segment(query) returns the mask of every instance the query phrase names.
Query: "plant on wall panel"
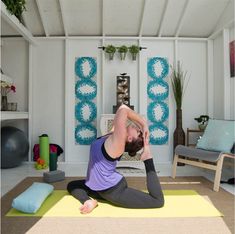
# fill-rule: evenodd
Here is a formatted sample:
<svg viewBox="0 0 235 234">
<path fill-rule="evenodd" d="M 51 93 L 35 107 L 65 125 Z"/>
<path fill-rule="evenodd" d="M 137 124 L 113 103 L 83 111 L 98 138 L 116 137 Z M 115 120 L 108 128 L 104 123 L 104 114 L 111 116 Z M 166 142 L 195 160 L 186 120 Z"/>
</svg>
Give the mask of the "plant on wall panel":
<svg viewBox="0 0 235 234">
<path fill-rule="evenodd" d="M 124 45 L 122 45 L 122 46 L 118 48 L 118 51 L 120 55 L 121 60 L 125 60 L 126 54 L 128 51 L 128 47 Z"/>
<path fill-rule="evenodd" d="M 140 47 L 136 45 L 133 45 L 129 47 L 129 52 L 130 52 L 132 56 L 132 60 L 136 60 L 136 57 L 140 50 Z"/>
<path fill-rule="evenodd" d="M 114 55 L 116 51 L 116 47 L 115 47 L 112 45 L 107 45 L 109 46 L 105 47 L 105 52 L 109 55 L 109 59 L 112 60 L 113 60 Z"/>
</svg>

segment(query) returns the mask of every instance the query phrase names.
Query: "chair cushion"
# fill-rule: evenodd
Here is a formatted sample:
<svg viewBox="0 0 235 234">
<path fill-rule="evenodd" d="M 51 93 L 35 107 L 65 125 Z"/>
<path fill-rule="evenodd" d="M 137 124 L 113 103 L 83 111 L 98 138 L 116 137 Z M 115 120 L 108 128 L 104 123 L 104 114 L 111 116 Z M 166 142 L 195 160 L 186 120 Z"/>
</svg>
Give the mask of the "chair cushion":
<svg viewBox="0 0 235 234">
<path fill-rule="evenodd" d="M 201 149 L 189 147 L 181 145 L 178 145 L 175 149 L 175 154 L 183 156 L 190 158 L 194 158 L 196 159 L 203 160 L 211 162 L 216 162 L 219 158 L 221 154 L 221 152 L 211 151 L 209 151 Z"/>
<path fill-rule="evenodd" d="M 203 135 L 198 141 L 196 148 L 198 148 L 206 150 L 217 151 L 221 152 L 230 153 L 233 145 L 235 141 L 235 133 L 234 135 L 235 127 L 235 121 L 210 119 Z"/>
<path fill-rule="evenodd" d="M 37 211 L 40 207 L 49 194 L 52 193 L 52 192 L 54 188 L 52 185 L 46 183 L 42 183 L 34 182 L 31 186 L 13 200 L 12 205 L 12 207 L 20 211 L 27 213 L 36 213 Z"/>
</svg>

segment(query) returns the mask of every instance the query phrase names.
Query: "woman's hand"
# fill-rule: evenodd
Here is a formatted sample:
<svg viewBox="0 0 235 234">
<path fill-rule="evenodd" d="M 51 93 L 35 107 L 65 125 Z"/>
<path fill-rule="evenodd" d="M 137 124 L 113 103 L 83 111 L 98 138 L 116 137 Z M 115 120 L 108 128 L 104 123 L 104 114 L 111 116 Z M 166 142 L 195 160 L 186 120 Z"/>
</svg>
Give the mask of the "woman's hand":
<svg viewBox="0 0 235 234">
<path fill-rule="evenodd" d="M 152 158 L 152 154 L 151 153 L 149 143 L 148 145 L 144 139 L 144 145 L 143 152 L 141 154 L 140 160 L 144 161 L 148 159 Z"/>
<path fill-rule="evenodd" d="M 144 118 L 144 125 L 142 127 L 143 136 L 145 144 L 147 144 L 148 146 L 149 142 L 149 135 L 150 135 L 147 123 L 147 122 Z"/>
</svg>

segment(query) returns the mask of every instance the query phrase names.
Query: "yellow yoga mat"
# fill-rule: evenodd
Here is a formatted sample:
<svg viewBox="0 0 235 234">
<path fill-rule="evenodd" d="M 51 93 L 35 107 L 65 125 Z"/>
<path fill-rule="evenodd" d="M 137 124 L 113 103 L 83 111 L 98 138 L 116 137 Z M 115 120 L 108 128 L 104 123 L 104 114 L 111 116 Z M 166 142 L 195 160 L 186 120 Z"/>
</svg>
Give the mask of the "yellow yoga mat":
<svg viewBox="0 0 235 234">
<path fill-rule="evenodd" d="M 46 200 L 41 207 L 37 213 L 33 215 L 25 214 L 14 209 L 11 209 L 7 214 L 7 216 L 32 216 L 55 217 L 131 217 L 142 217 L 146 218 L 161 217 L 210 217 L 223 216 L 213 205 L 203 197 L 199 195 L 196 191 L 190 190 L 164 190 L 165 200 L 165 204 L 163 208 L 145 209 L 132 209 L 116 207 L 108 203 L 103 202 L 99 202 L 99 205 L 89 214 L 84 215 L 80 214 L 79 208 L 81 205 L 81 203 L 70 195 L 64 190 L 55 190 Z"/>
</svg>

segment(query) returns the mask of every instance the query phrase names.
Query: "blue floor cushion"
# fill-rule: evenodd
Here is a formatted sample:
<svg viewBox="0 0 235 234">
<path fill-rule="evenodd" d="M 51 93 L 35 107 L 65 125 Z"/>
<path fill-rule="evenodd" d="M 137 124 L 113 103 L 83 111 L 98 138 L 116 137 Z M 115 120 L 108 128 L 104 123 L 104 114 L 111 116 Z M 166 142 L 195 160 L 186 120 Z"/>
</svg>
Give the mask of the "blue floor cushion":
<svg viewBox="0 0 235 234">
<path fill-rule="evenodd" d="M 36 213 L 39 208 L 40 208 L 42 204 L 49 194 L 51 194 L 54 189 L 54 188 L 52 185 L 45 183 L 34 182 L 31 186 L 14 199 L 12 203 L 12 207 L 20 211 L 27 213 Z"/>
</svg>

